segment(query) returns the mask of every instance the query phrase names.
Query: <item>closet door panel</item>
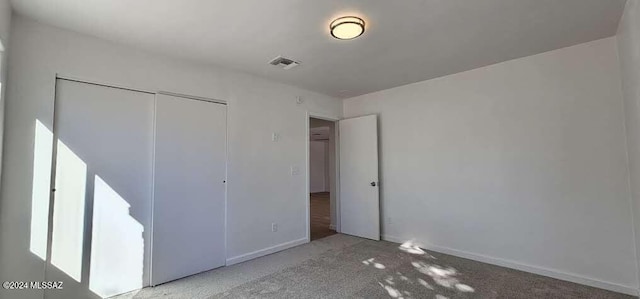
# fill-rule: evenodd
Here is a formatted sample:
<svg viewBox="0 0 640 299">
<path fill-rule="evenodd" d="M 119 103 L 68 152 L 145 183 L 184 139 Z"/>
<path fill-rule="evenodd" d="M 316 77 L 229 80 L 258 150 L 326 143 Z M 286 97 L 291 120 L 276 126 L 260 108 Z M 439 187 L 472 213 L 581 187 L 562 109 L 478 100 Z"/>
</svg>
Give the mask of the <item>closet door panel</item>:
<svg viewBox="0 0 640 299">
<path fill-rule="evenodd" d="M 149 284 L 152 188 L 154 95 L 147 93 L 67 80 L 58 79 L 56 86 L 55 135 L 56 139 L 55 174 L 55 188 L 49 242 L 50 255 L 46 271 L 46 281 L 64 281 L 64 290 L 46 290 L 46 298 L 78 298 L 107 297 L 141 288 Z"/>
<path fill-rule="evenodd" d="M 151 284 L 155 285 L 225 265 L 225 196 L 226 158 L 226 105 L 160 94 L 156 98 L 156 123 L 153 218 L 153 256 Z"/>
</svg>

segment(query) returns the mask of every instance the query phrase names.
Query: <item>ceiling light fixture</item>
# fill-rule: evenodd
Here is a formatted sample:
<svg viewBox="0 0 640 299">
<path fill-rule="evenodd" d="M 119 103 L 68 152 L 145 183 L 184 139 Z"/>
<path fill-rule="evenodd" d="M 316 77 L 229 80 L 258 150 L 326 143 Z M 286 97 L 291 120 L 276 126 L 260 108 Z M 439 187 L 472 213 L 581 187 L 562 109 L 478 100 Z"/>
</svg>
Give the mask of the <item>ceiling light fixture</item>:
<svg viewBox="0 0 640 299">
<path fill-rule="evenodd" d="M 334 20 L 330 25 L 330 31 L 332 36 L 338 39 L 345 40 L 353 39 L 363 34 L 365 30 L 365 22 L 360 18 L 352 16 L 346 16 Z"/>
</svg>

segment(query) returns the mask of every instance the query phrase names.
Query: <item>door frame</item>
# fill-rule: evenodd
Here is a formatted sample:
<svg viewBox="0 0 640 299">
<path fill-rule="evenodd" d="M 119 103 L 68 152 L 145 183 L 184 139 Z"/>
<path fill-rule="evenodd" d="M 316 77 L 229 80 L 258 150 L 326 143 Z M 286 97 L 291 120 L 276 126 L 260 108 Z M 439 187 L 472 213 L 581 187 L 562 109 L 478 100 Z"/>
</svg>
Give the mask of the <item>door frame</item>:
<svg viewBox="0 0 640 299">
<path fill-rule="evenodd" d="M 334 223 L 336 232 L 340 233 L 340 212 L 339 181 L 339 148 L 338 127 L 340 118 L 324 114 L 311 111 L 307 111 L 306 114 L 305 126 L 306 130 L 305 135 L 305 161 L 306 165 L 305 180 L 306 178 L 305 187 L 306 193 L 305 197 L 306 217 L 306 243 L 311 242 L 310 223 L 310 161 L 310 118 L 314 118 L 329 121 L 334 123 L 334 128 L 333 137 L 335 141 L 335 147 L 334 149 L 335 155 L 333 179 L 330 183 L 334 183 L 335 195 L 335 219 L 336 223 Z"/>
</svg>

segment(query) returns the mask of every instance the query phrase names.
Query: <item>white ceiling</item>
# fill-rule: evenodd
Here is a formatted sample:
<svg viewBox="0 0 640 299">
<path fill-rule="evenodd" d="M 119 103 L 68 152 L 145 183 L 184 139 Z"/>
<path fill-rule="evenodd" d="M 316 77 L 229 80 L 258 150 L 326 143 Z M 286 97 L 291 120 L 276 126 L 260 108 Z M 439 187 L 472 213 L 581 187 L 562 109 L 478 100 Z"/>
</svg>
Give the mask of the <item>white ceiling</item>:
<svg viewBox="0 0 640 299">
<path fill-rule="evenodd" d="M 224 66 L 341 98 L 349 97 L 454 73 L 614 35 L 626 0 L 357 0 L 53 0 L 13 0 L 14 9 L 19 13 L 49 24 L 183 58 Z M 330 38 L 328 24 L 334 17 L 356 14 L 366 20 L 367 28 L 363 36 L 351 41 L 342 41 Z M 302 62 L 301 66 L 288 71 L 269 65 L 268 61 L 279 54 Z"/>
</svg>

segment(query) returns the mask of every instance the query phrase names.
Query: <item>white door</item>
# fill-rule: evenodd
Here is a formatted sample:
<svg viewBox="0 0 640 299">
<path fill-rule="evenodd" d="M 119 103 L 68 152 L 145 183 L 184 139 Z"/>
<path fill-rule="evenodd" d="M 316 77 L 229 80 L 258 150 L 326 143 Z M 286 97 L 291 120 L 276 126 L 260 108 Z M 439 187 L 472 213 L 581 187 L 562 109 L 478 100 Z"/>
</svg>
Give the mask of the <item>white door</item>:
<svg viewBox="0 0 640 299">
<path fill-rule="evenodd" d="M 226 169 L 226 105 L 159 94 L 156 98 L 156 124 L 153 215 L 152 265 L 151 284 L 156 285 L 225 265 L 225 191 Z"/>
<path fill-rule="evenodd" d="M 340 159 L 340 227 L 341 233 L 377 240 L 380 239 L 378 172 L 378 150 L 377 119 L 376 114 L 339 121 Z"/>
<path fill-rule="evenodd" d="M 64 281 L 64 290 L 46 290 L 46 298 L 82 298 L 107 297 L 148 286 L 150 249 L 151 211 L 154 94 L 59 79 L 56 83 L 55 123 L 56 143 L 55 193 L 53 205 L 49 263 L 46 270 L 46 281 Z"/>
</svg>

